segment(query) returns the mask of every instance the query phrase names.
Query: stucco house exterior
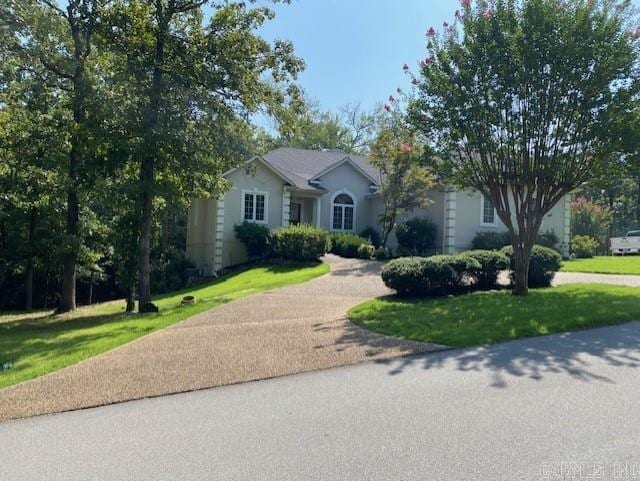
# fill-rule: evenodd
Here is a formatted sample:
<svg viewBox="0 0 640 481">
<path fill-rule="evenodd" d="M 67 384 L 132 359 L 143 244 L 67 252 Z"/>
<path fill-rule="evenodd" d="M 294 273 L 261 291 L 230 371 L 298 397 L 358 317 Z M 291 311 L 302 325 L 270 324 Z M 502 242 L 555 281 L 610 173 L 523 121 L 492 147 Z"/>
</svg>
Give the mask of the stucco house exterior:
<svg viewBox="0 0 640 481">
<path fill-rule="evenodd" d="M 378 217 L 383 208 L 379 192 L 379 174 L 366 158 L 337 151 L 321 151 L 286 148 L 279 148 L 263 156 L 256 156 L 241 166 L 224 173 L 232 187 L 219 198 L 194 199 L 189 211 L 187 235 L 187 256 L 203 275 L 209 275 L 225 267 L 241 263 L 247 260 L 244 245 L 235 238 L 234 225 L 247 221 L 264 224 L 273 229 L 293 223 L 306 223 L 331 231 L 360 233 L 368 225 L 380 230 Z M 406 217 L 429 217 L 437 226 L 436 252 L 451 253 L 468 249 L 475 234 L 481 231 L 506 231 L 490 201 L 478 192 L 439 187 L 430 193 L 431 204 L 426 208 L 407 213 Z M 568 255 L 569 235 L 569 195 L 563 201 L 557 204 L 544 220 L 542 230 L 553 230 L 561 241 L 563 254 Z M 395 247 L 396 240 L 392 234 L 388 246 Z"/>
</svg>

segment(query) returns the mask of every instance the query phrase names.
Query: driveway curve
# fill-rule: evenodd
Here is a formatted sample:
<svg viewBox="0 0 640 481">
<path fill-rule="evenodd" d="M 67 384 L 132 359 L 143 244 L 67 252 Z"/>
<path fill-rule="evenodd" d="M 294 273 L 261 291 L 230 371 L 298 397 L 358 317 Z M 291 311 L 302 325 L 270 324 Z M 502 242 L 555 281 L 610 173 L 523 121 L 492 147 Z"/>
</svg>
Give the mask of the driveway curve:
<svg viewBox="0 0 640 481">
<path fill-rule="evenodd" d="M 443 349 L 443 346 L 402 340 L 373 333 L 351 324 L 345 317 L 348 309 L 368 299 L 389 293 L 379 277 L 381 264 L 329 255 L 325 259 L 331 266 L 331 273 L 305 283 L 268 291 L 225 304 L 95 357 L 39 378 L 0 390 L 0 421 L 17 418 L 97 406 L 130 400 L 208 388 L 363 362 Z"/>
</svg>

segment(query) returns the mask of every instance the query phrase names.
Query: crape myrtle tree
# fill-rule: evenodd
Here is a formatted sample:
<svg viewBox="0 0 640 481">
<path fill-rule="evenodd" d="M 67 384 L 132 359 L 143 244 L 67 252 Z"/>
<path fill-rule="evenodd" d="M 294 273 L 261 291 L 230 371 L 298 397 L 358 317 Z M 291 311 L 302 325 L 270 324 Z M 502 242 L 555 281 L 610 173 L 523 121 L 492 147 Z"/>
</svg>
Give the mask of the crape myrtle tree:
<svg viewBox="0 0 640 481">
<path fill-rule="evenodd" d="M 259 36 L 258 30 L 274 13 L 262 4 L 254 6 L 255 2 L 191 0 L 114 1 L 109 22 L 109 44 L 113 54 L 113 84 L 127 86 L 120 93 L 122 101 L 127 105 L 122 129 L 129 134 L 131 150 L 130 160 L 138 167 L 138 274 L 139 309 L 151 308 L 150 256 L 156 217 L 168 195 L 175 196 L 173 200 L 220 192 L 222 175 L 231 161 L 238 161 L 245 151 L 241 139 L 248 137 L 249 119 L 252 113 L 260 111 L 272 114 L 295 88 L 292 82 L 304 65 L 293 53 L 293 46 L 288 42 L 279 40 L 272 43 Z M 209 10 L 209 20 L 205 21 L 205 5 Z"/>
<path fill-rule="evenodd" d="M 514 252 L 515 276 L 514 295 L 527 295 L 529 257 L 543 218 L 565 195 L 606 168 L 611 158 L 612 143 L 606 134 L 610 119 L 623 113 L 636 85 L 638 30 L 632 25 L 631 3 L 602 0 L 494 0 L 463 0 L 452 24 L 445 23 L 440 34 L 432 27 L 426 32 L 428 56 L 421 62 L 420 71 L 412 80 L 416 88 L 416 97 L 410 108 L 411 122 L 420 130 L 432 152 L 430 158 L 436 171 L 449 183 L 479 190 L 491 199 L 501 220 L 507 226 Z"/>
</svg>

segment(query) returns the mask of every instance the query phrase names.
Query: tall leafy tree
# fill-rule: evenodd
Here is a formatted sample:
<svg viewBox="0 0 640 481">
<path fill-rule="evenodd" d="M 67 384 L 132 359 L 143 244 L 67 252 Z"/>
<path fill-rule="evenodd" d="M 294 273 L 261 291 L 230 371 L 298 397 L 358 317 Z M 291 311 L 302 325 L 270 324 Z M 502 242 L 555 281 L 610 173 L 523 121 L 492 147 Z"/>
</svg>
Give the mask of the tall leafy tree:
<svg viewBox="0 0 640 481">
<path fill-rule="evenodd" d="M 121 0 L 110 9 L 109 28 L 113 70 L 111 81 L 120 86 L 121 99 L 126 106 L 123 128 L 128 134 L 131 151 L 130 161 L 138 164 L 139 253 L 138 270 L 139 304 L 143 310 L 151 302 L 150 257 L 159 196 L 169 192 L 177 198 L 220 192 L 223 186 L 221 173 L 232 163 L 239 162 L 246 150 L 243 140 L 249 129 L 248 118 L 252 112 L 263 111 L 269 113 L 284 102 L 284 98 L 303 63 L 293 55 L 292 45 L 284 41 L 270 43 L 259 36 L 256 30 L 274 15 L 267 7 L 253 7 L 251 2 L 214 2 L 186 0 Z M 205 23 L 203 8 L 207 3 L 210 8 L 211 18 Z"/>
<path fill-rule="evenodd" d="M 411 120 L 437 155 L 433 166 L 448 182 L 480 190 L 491 198 L 499 216 L 509 231 L 515 259 L 515 294 L 526 295 L 528 291 L 527 275 L 531 250 L 544 216 L 565 195 L 607 167 L 615 148 L 606 133 L 616 112 L 624 111 L 636 85 L 638 31 L 630 27 L 631 2 L 604 0 L 477 0 L 462 0 L 462 9 L 456 13 L 456 21 L 439 34 L 432 28 L 427 31 L 428 54 L 414 80 L 418 94 L 411 108 Z"/>
</svg>

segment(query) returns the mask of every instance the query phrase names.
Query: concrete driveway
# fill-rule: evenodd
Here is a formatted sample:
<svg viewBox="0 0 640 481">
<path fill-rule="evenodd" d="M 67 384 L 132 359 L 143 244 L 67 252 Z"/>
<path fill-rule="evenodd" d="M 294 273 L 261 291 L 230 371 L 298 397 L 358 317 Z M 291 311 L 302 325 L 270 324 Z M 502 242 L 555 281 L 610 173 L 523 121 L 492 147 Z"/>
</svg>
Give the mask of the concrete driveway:
<svg viewBox="0 0 640 481">
<path fill-rule="evenodd" d="M 201 389 L 380 359 L 386 359 L 408 354 L 443 349 L 437 345 L 405 341 L 372 333 L 352 325 L 345 317 L 348 309 L 370 298 L 389 293 L 379 277 L 380 263 L 327 256 L 326 260 L 331 266 L 331 273 L 306 283 L 261 293 L 229 303 L 75 365 L 42 377 L 0 390 L 0 421 L 9 419 L 89 407 L 160 395 Z"/>
<path fill-rule="evenodd" d="M 287 481 L 425 481 L 516 480 L 520 481 L 574 479 L 632 480 L 640 473 L 640 368 L 640 324 L 633 323 L 614 327 L 528 339 L 490 346 L 399 358 L 245 384 L 9 422 L 0 424 L 0 479 L 16 481 L 144 480 Z"/>
</svg>

